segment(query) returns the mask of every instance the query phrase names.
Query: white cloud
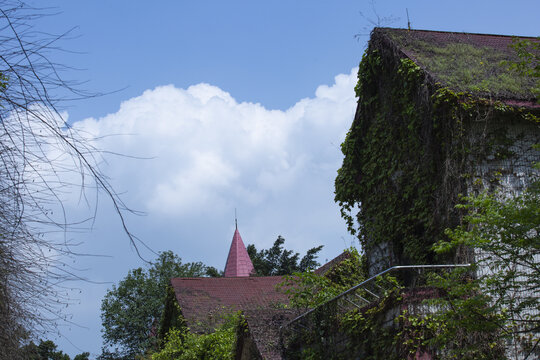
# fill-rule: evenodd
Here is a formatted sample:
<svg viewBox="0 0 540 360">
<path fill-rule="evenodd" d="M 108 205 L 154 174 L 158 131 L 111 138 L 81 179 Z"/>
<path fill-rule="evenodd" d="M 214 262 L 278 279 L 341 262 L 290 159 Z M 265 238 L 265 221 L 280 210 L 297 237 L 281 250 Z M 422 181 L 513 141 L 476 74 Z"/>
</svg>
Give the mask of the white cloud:
<svg viewBox="0 0 540 360">
<path fill-rule="evenodd" d="M 186 261 L 199 261 L 220 268 L 224 265 L 234 229 L 234 208 L 238 209 L 239 228 L 246 244 L 255 244 L 258 249 L 269 248 L 279 234 L 286 238 L 286 247 L 302 253 L 314 246 L 325 245 L 319 260 L 331 259 L 350 244 L 346 228 L 333 201 L 333 181 L 343 158 L 339 148 L 353 119 L 356 102 L 353 90 L 356 79 L 356 69 L 349 74 L 336 76 L 335 84 L 319 86 L 313 98 L 302 99 L 285 111 L 265 109 L 261 104 L 239 103 L 228 93 L 212 85 L 198 84 L 182 90 L 171 85 L 158 87 L 122 103 L 118 112 L 98 119 L 89 118 L 73 124 L 74 128 L 95 137 L 96 148 L 132 157 L 106 155 L 101 169 L 130 208 L 146 212 L 147 216 L 125 216 L 130 230 L 155 251 L 172 250 Z M 114 258 L 77 258 L 77 266 L 93 268 L 90 276 L 93 280 L 118 282 L 130 269 L 142 265 L 134 251 L 130 251 L 127 238 L 122 232 L 116 215 L 108 202 L 99 203 L 99 211 L 92 233 L 74 235 L 81 244 L 80 253 L 107 254 Z M 70 216 L 81 215 L 87 207 L 78 202 L 78 192 L 73 192 L 73 202 L 66 202 L 66 211 Z M 99 328 L 99 315 L 93 313 L 89 331 L 83 335 L 85 347 L 98 349 L 99 345 L 90 345 L 86 339 Z M 88 321 L 87 309 L 74 310 L 86 325 Z M 83 293 L 104 292 L 104 288 L 98 291 L 83 285 Z M 154 255 L 139 247 L 146 259 L 153 259 Z"/>
<path fill-rule="evenodd" d="M 303 99 L 286 111 L 269 110 L 257 103 L 237 103 L 230 94 L 210 84 L 198 84 L 182 90 L 169 85 L 145 91 L 141 96 L 123 102 L 118 112 L 99 119 L 88 119 L 75 123 L 75 127 L 90 133 L 97 138 L 104 136 L 96 146 L 110 151 L 128 155 L 151 158 L 146 160 L 131 160 L 121 157 L 108 159 L 105 172 L 112 177 L 118 191 L 128 189 L 128 199 L 136 199 L 136 207 L 144 206 L 143 210 L 175 216 L 206 211 L 244 203 L 254 205 L 260 204 L 271 195 L 301 187 L 317 175 L 317 171 L 331 164 L 336 171 L 341 157 L 337 148 L 352 120 L 355 104 L 353 89 L 356 77 L 354 68 L 350 74 L 336 76 L 333 86 L 322 85 L 316 91 L 316 97 Z"/>
</svg>

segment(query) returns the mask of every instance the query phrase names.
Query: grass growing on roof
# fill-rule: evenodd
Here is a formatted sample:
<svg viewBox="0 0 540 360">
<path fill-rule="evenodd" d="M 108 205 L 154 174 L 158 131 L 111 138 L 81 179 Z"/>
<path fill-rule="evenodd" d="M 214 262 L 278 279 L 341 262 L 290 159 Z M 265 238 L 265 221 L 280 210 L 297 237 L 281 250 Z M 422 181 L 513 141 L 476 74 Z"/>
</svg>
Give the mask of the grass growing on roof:
<svg viewBox="0 0 540 360">
<path fill-rule="evenodd" d="M 505 98 L 531 99 L 535 97 L 534 93 L 535 83 L 533 79 L 521 76 L 517 73 L 508 69 L 504 63 L 510 59 L 517 58 L 513 49 L 503 50 L 499 48 L 484 46 L 476 46 L 463 41 L 448 41 L 420 39 L 404 33 L 389 31 L 388 35 L 401 47 L 408 52 L 413 59 L 439 81 L 455 91 L 466 92 L 478 95 Z"/>
</svg>

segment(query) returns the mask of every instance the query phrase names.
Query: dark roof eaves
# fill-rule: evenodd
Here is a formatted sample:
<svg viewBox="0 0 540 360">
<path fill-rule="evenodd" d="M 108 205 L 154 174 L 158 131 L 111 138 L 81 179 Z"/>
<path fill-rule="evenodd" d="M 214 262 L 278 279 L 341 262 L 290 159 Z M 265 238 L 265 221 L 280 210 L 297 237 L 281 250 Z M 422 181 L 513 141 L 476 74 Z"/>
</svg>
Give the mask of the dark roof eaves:
<svg viewBox="0 0 540 360">
<path fill-rule="evenodd" d="M 372 30 L 374 31 L 378 30 L 387 31 L 385 30 L 394 31 L 394 30 L 401 31 L 421 32 L 438 33 L 445 34 L 466 35 L 489 36 L 497 37 L 510 38 L 508 39 L 515 38 L 526 39 L 535 41 L 539 41 L 539 37 L 531 36 L 512 35 L 496 34 L 477 33 L 467 32 L 446 31 L 436 30 L 412 29 L 401 28 L 381 27 L 376 27 Z"/>
</svg>

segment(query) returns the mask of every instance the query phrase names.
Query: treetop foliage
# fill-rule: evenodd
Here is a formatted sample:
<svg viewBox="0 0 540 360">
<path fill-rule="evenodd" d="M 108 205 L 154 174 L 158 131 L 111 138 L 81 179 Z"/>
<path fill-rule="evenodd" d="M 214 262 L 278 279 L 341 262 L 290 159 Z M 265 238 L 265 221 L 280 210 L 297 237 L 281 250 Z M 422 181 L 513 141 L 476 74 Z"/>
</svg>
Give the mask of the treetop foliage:
<svg viewBox="0 0 540 360">
<path fill-rule="evenodd" d="M 300 259 L 300 254 L 290 250 L 284 249 L 283 245 L 285 241 L 284 237 L 278 236 L 271 248 L 258 251 L 253 243 L 247 246 L 247 251 L 254 266 L 256 276 L 275 276 L 291 274 L 295 272 L 303 272 L 314 269 L 320 265 L 316 260 L 319 253 L 323 247 L 322 245 L 308 250 L 305 256 Z"/>
<path fill-rule="evenodd" d="M 23 347 L 21 350 L 21 354 L 24 360 L 71 360 L 70 356 L 57 349 L 57 345 L 53 341 L 49 340 L 41 340 L 38 346 L 33 341 Z M 72 360 L 89 360 L 90 352 L 83 352 L 83 353 L 76 355 Z"/>
</svg>

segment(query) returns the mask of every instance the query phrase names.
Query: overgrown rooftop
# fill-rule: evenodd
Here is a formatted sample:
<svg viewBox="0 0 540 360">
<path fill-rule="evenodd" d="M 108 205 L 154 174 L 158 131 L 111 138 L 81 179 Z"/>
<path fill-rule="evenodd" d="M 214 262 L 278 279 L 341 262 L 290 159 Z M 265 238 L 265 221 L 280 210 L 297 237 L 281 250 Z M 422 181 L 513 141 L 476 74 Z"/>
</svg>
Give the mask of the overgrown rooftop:
<svg viewBox="0 0 540 360">
<path fill-rule="evenodd" d="M 508 65 L 504 62 L 515 62 L 519 60 L 516 50 L 510 46 L 517 40 L 524 40 L 539 43 L 539 38 L 481 34 L 383 28 L 375 28 L 374 37 L 380 36 L 388 38 L 402 54 L 412 60 L 429 74 L 434 81 L 450 88 L 455 91 L 466 92 L 483 97 L 521 101 L 534 102 L 535 96 L 534 89 L 538 87 L 538 79 L 522 76 L 514 71 L 508 70 Z"/>
</svg>

